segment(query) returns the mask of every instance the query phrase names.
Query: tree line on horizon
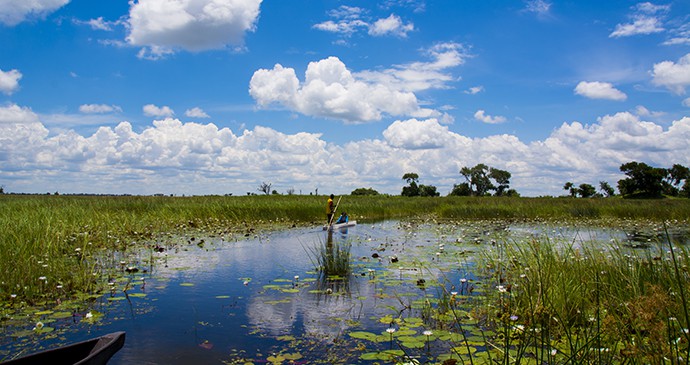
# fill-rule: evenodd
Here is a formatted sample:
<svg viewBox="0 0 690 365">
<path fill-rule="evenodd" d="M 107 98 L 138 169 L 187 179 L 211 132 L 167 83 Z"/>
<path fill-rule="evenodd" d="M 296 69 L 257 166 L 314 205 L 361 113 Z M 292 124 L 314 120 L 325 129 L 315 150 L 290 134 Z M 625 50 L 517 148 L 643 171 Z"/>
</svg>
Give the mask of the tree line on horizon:
<svg viewBox="0 0 690 365">
<path fill-rule="evenodd" d="M 618 181 L 617 185 L 620 196 L 624 198 L 661 198 L 666 196 L 675 197 L 690 198 L 690 168 L 676 163 L 670 168 L 654 167 L 642 162 L 632 161 L 621 165 L 620 169 L 627 177 Z M 512 176 L 510 172 L 479 163 L 473 167 L 462 167 L 459 172 L 465 179 L 461 184 L 454 184 L 449 196 L 497 196 L 517 197 L 521 195 L 514 189 L 510 188 L 510 180 Z M 576 186 L 573 182 L 567 181 L 563 187 L 573 198 L 611 197 L 616 196 L 614 188 L 606 181 L 599 181 L 599 193 L 594 186 L 588 183 L 582 183 Z M 436 186 L 420 184 L 418 174 L 414 172 L 404 173 L 402 178 L 408 185 L 402 187 L 401 196 L 412 197 L 417 196 L 427 197 L 441 196 Z M 257 187 L 258 191 L 266 195 L 279 193 L 273 189 L 271 182 L 263 182 Z M 371 188 L 356 188 L 350 195 L 380 195 L 377 191 Z M 294 188 L 289 188 L 286 195 L 292 195 L 296 193 Z M 0 184 L 0 194 L 7 194 L 4 186 Z M 248 191 L 247 195 L 256 195 Z M 319 195 L 317 189 L 314 195 Z M 60 195 L 57 191 L 53 195 Z"/>
<path fill-rule="evenodd" d="M 627 177 L 617 182 L 619 193 L 623 198 L 661 198 L 666 196 L 690 198 L 690 169 L 680 164 L 675 164 L 670 168 L 653 167 L 645 163 L 633 161 L 621 165 L 620 169 Z M 480 163 L 473 167 L 464 167 L 458 172 L 466 179 L 461 184 L 454 184 L 449 196 L 499 196 L 520 197 L 519 193 L 510 187 L 511 172 L 499 169 Z M 607 181 L 599 181 L 600 192 L 591 184 L 583 183 L 578 186 L 571 182 L 565 182 L 564 188 L 572 198 L 612 197 L 616 195 L 613 187 Z M 411 172 L 403 175 L 402 179 L 408 184 L 402 188 L 401 195 L 409 197 L 420 196 L 440 196 L 436 186 L 419 184 L 419 174 Z M 359 188 L 352 191 L 351 195 L 379 195 L 377 191 L 371 188 Z"/>
</svg>

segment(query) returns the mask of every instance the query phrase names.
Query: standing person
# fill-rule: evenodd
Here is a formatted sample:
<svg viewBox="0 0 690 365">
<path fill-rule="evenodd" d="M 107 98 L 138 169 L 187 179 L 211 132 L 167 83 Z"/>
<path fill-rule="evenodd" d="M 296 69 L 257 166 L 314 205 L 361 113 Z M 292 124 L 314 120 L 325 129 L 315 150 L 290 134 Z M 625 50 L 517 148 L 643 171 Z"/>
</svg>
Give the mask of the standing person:
<svg viewBox="0 0 690 365">
<path fill-rule="evenodd" d="M 331 222 L 332 217 L 334 213 L 334 200 L 333 202 L 334 196 L 335 195 L 331 194 L 327 202 L 327 208 L 326 212 L 327 216 L 327 224 L 330 224 Z"/>
</svg>

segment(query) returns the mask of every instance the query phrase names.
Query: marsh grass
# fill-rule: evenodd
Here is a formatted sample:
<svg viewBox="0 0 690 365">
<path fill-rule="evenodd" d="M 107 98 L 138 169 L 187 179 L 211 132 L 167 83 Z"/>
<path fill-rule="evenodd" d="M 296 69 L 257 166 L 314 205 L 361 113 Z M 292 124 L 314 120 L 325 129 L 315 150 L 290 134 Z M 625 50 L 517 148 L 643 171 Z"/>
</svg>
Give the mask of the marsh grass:
<svg viewBox="0 0 690 365">
<path fill-rule="evenodd" d="M 313 246 L 304 248 L 315 269 L 320 275 L 322 280 L 327 280 L 331 279 L 347 281 L 352 271 L 351 244 L 349 241 L 341 242 L 334 242 L 331 238 L 326 241 Z"/>
<path fill-rule="evenodd" d="M 486 298 L 491 305 L 475 308 L 475 315 L 483 319 L 487 329 L 498 334 L 487 340 L 503 363 L 511 363 L 522 356 L 528 355 L 539 363 L 560 364 L 662 363 L 687 364 L 690 354 L 688 327 L 688 307 L 685 295 L 688 291 L 688 249 L 682 246 L 658 244 L 657 250 L 633 251 L 613 241 L 607 248 L 572 242 L 558 243 L 541 238 L 525 242 L 507 242 L 499 249 L 488 252 L 484 264 L 486 274 L 491 278 L 495 290 L 488 289 Z"/>
<path fill-rule="evenodd" d="M 101 258 L 117 252 L 147 249 L 152 242 L 171 235 L 201 234 L 220 236 L 225 238 L 242 237 L 262 229 L 283 229 L 299 225 L 321 224 L 325 219 L 325 197 L 308 195 L 166 197 L 162 196 L 96 196 L 14 195 L 2 194 L 0 198 L 0 301 L 35 304 L 72 296 L 80 292 L 96 292 L 104 288 L 103 275 L 118 268 L 105 267 L 113 262 Z M 458 197 L 410 198 L 395 196 L 344 196 L 338 211 L 347 211 L 353 219 L 367 221 L 432 216 L 441 220 L 474 219 L 579 219 L 586 217 L 599 219 L 618 218 L 687 219 L 690 215 L 690 206 L 687 199 L 646 200 L 598 199 Z"/>
</svg>

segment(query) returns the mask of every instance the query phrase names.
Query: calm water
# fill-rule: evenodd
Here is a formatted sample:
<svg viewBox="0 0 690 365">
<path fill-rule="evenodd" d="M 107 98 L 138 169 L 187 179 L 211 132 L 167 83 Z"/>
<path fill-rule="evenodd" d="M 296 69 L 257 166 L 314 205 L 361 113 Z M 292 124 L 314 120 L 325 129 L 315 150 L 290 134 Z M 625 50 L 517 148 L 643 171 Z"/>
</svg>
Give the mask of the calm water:
<svg viewBox="0 0 690 365">
<path fill-rule="evenodd" d="M 346 334 L 353 330 L 381 333 L 388 327 L 378 320 L 385 315 L 411 315 L 405 307 L 417 300 L 440 295 L 439 287 L 420 285 L 420 280 L 430 283 L 437 280 L 450 286 L 458 284 L 461 278 L 472 278 L 474 253 L 492 246 L 491 241 L 545 235 L 567 241 L 626 241 L 632 236 L 631 231 L 519 225 L 486 224 L 442 225 L 431 223 L 416 225 L 394 221 L 364 224 L 330 235 L 318 228 L 289 230 L 231 242 L 216 238 L 196 239 L 154 254 L 156 263 L 146 272 L 127 274 L 131 282 L 126 296 L 119 288 L 94 303 L 90 309 L 103 313 L 103 319 L 91 325 L 81 322 L 86 309 L 75 317 L 57 320 L 48 324 L 56 329 L 57 338 L 13 338 L 6 327 L 0 345 L 0 357 L 16 354 L 17 348 L 26 347 L 28 352 L 36 351 L 36 342 L 48 348 L 53 344 L 77 341 L 115 331 L 127 331 L 126 346 L 114 356 L 109 364 L 167 364 L 240 363 L 244 359 L 266 363 L 271 355 L 300 353 L 299 363 L 359 363 L 358 354 L 351 350 L 357 343 Z M 351 244 L 354 272 L 349 281 L 322 281 L 314 270 L 314 248 L 328 244 L 337 245 Z"/>
</svg>

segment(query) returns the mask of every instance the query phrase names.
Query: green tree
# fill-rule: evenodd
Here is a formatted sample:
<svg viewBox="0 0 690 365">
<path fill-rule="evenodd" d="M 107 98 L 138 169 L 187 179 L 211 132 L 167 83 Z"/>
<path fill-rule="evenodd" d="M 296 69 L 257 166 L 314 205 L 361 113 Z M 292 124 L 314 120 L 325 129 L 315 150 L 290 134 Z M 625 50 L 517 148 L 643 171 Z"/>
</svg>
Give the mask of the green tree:
<svg viewBox="0 0 690 365">
<path fill-rule="evenodd" d="M 690 169 L 682 165 L 678 164 L 674 164 L 671 168 L 667 170 L 667 175 L 664 180 L 664 193 L 673 196 L 683 195 L 680 193 L 687 190 L 688 181 L 690 178 Z"/>
<path fill-rule="evenodd" d="M 599 183 L 600 189 L 606 197 L 611 197 L 615 195 L 615 191 L 614 191 L 613 187 L 611 187 L 609 183 L 605 181 L 600 181 Z"/>
<path fill-rule="evenodd" d="M 583 198 L 589 198 L 595 195 L 596 191 L 595 187 L 589 184 L 584 183 L 579 185 L 578 191 L 579 195 Z"/>
<path fill-rule="evenodd" d="M 503 196 L 509 187 L 511 175 L 510 172 L 491 167 L 489 173 L 489 177 L 493 179 L 496 183 L 496 191 L 495 196 Z"/>
<path fill-rule="evenodd" d="M 460 174 L 464 176 L 470 188 L 471 195 L 482 196 L 486 195 L 491 190 L 495 190 L 496 188 L 491 182 L 489 175 L 490 168 L 484 164 L 479 164 L 471 168 L 465 166 L 460 170 Z"/>
<path fill-rule="evenodd" d="M 570 196 L 574 198 L 575 197 L 578 195 L 578 188 L 571 182 L 566 182 L 564 185 L 563 189 L 569 191 Z"/>
<path fill-rule="evenodd" d="M 618 189 L 621 195 L 625 197 L 636 197 L 657 198 L 662 197 L 664 179 L 667 175 L 667 170 L 663 168 L 656 168 L 643 163 L 633 161 L 620 166 L 620 170 L 629 177 L 618 181 Z"/>
<path fill-rule="evenodd" d="M 357 188 L 351 192 L 351 195 L 358 195 L 362 196 L 371 195 L 378 195 L 379 193 L 375 190 L 371 188 Z"/>
<path fill-rule="evenodd" d="M 402 189 L 401 195 L 410 197 L 413 196 L 419 196 L 419 187 L 417 183 L 418 179 L 419 179 L 419 175 L 415 173 L 407 173 L 403 175 L 402 179 L 408 183 L 408 186 L 404 186 Z"/>
<path fill-rule="evenodd" d="M 419 192 L 420 196 L 427 197 L 431 197 L 438 196 L 441 194 L 437 192 L 437 188 L 435 186 L 429 185 L 420 185 L 419 188 Z"/>
<path fill-rule="evenodd" d="M 472 195 L 472 192 L 468 183 L 464 182 L 465 183 L 458 184 L 454 184 L 453 188 L 450 194 L 448 195 L 455 196 L 468 196 Z"/>
</svg>

